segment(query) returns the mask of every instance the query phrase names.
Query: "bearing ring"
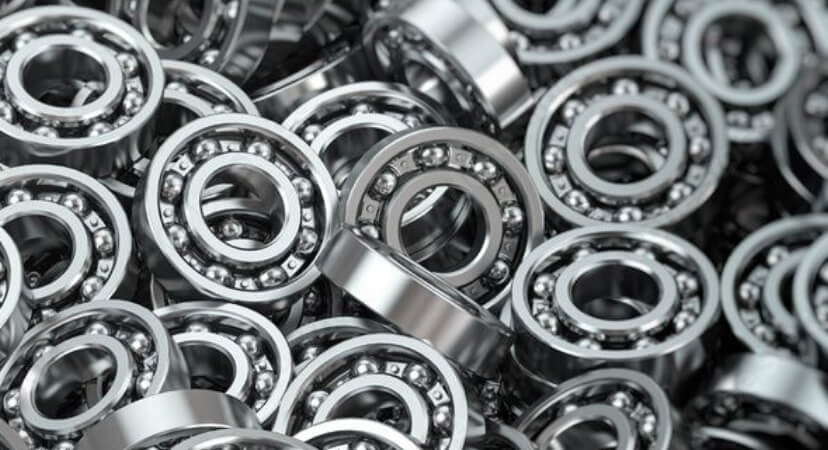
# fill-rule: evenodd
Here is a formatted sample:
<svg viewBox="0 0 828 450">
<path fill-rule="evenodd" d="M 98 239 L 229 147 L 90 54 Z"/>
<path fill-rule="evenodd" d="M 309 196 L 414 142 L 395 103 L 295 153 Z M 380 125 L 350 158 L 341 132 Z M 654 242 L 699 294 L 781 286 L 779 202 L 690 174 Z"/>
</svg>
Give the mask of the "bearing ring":
<svg viewBox="0 0 828 450">
<path fill-rule="evenodd" d="M 694 80 L 676 67 L 634 56 L 620 56 L 599 60 L 574 71 L 562 79 L 540 100 L 528 126 L 525 151 L 527 168 L 547 206 L 571 226 L 584 226 L 610 222 L 634 223 L 650 227 L 660 227 L 676 225 L 699 209 L 713 194 L 727 165 L 729 148 L 721 109 L 715 100 L 698 87 Z"/>
<path fill-rule="evenodd" d="M 0 361 L 5 360 L 11 352 L 18 347 L 29 324 L 31 313 L 30 307 L 22 296 L 24 275 L 23 274 L 23 263 L 14 240 L 4 229 L 0 228 Z"/>
<path fill-rule="evenodd" d="M 705 255 L 690 243 L 667 232 L 625 225 L 606 225 L 576 229 L 560 234 L 534 250 L 521 264 L 512 287 L 512 313 L 517 339 L 515 348 L 517 359 L 531 371 L 544 377 L 551 383 L 558 383 L 598 366 L 635 368 L 651 376 L 659 383 L 677 389 L 698 371 L 710 355 L 709 349 L 719 315 L 719 289 L 716 271 Z"/>
<path fill-rule="evenodd" d="M 800 323 L 794 313 L 792 299 L 794 295 L 789 286 L 808 249 L 828 228 L 828 215 L 800 215 L 782 219 L 765 226 L 742 241 L 731 254 L 724 267 L 721 278 L 722 306 L 729 325 L 736 338 L 750 351 L 756 353 L 774 353 L 795 357 L 810 365 L 817 364 L 817 350 L 812 341 L 803 338 Z"/>
<path fill-rule="evenodd" d="M 178 440 L 209 431 L 233 428 L 258 429 L 259 425 L 254 412 L 238 399 L 219 392 L 195 389 L 174 391 L 157 394 L 126 406 L 112 414 L 88 431 L 75 447 L 76 450 L 96 450 L 106 448 L 129 450 L 147 449 L 159 445 L 168 445 Z"/>
<path fill-rule="evenodd" d="M 409 256 L 475 301 L 489 309 L 498 309 L 506 300 L 512 273 L 523 258 L 542 238 L 544 217 L 540 201 L 525 170 L 511 153 L 495 140 L 469 130 L 447 127 L 429 127 L 399 133 L 382 141 L 370 150 L 355 166 L 342 192 L 339 215 L 344 225 L 358 227 L 365 236 L 379 239 L 396 251 Z M 456 214 L 456 207 L 466 202 L 450 203 L 448 225 L 444 209 L 432 205 L 422 223 L 437 231 L 465 229 L 473 231 L 449 234 L 448 242 L 442 242 L 436 251 L 425 249 L 430 258 L 421 259 L 411 244 L 417 242 L 401 226 L 404 215 L 416 209 L 405 209 L 423 194 L 440 187 L 447 187 L 469 202 L 474 210 L 459 227 L 453 218 L 464 217 Z M 449 192 L 440 197 L 452 198 Z"/>
<path fill-rule="evenodd" d="M 556 393 L 541 400 L 520 417 L 515 425 L 517 429 L 526 433 L 541 450 L 550 450 L 558 448 L 566 442 L 579 443 L 574 448 L 603 448 L 609 442 L 615 442 L 613 447 L 619 449 L 631 449 L 644 448 L 665 450 L 683 447 L 680 442 L 678 423 L 674 423 L 672 407 L 665 393 L 654 380 L 637 371 L 622 369 L 605 369 L 594 371 L 569 380 L 560 385 Z M 589 431 L 584 424 L 599 423 L 609 424 L 615 435 L 610 436 L 598 429 Z"/>
<path fill-rule="evenodd" d="M 374 449 L 378 443 L 385 449 L 392 450 L 422 450 L 421 446 L 409 437 L 392 427 L 375 421 L 360 419 L 347 418 L 333 420 L 317 424 L 298 432 L 294 437 L 317 446 L 322 450 L 335 450 L 346 445 L 350 448 L 358 449 L 363 448 Z"/>
<path fill-rule="evenodd" d="M 772 355 L 742 354 L 733 356 L 723 362 L 702 393 L 692 403 L 689 408 L 690 418 L 703 424 L 727 429 L 757 437 L 764 442 L 769 440 L 778 443 L 771 448 L 793 448 L 814 449 L 821 448 L 828 425 L 824 412 L 828 409 L 828 395 L 826 391 L 826 380 L 822 373 L 793 359 Z"/>
<path fill-rule="evenodd" d="M 818 349 L 819 364 L 824 366 L 828 358 L 828 299 L 825 287 L 828 283 L 824 280 L 823 269 L 828 259 L 828 241 L 824 234 L 806 251 L 795 273 L 793 283 L 793 302 L 796 314 L 796 318 L 807 336 Z"/>
<path fill-rule="evenodd" d="M 674 0 L 655 0 L 648 6 L 643 21 L 642 43 L 645 56 L 681 63 L 694 77 L 703 88 L 718 98 L 725 107 L 729 138 L 735 143 L 750 144 L 766 141 L 774 126 L 773 106 L 795 81 L 802 57 L 803 51 L 790 24 L 783 21 L 784 14 L 772 2 L 741 0 L 731 0 L 715 2 L 706 1 L 686 2 Z M 775 50 L 775 69 L 762 80 L 738 73 L 728 73 L 725 59 L 745 56 L 729 54 L 720 42 L 740 33 L 752 35 L 747 39 L 759 40 L 754 34 L 758 30 L 764 30 Z M 712 51 L 707 43 L 710 33 L 717 33 L 719 44 L 715 58 L 720 64 L 707 66 L 706 55 Z M 741 78 L 734 84 L 735 77 Z"/>
<path fill-rule="evenodd" d="M 276 326 L 265 317 L 249 309 L 236 305 L 217 302 L 187 302 L 169 306 L 156 310 L 155 314 L 162 320 L 186 359 L 190 370 L 191 384 L 195 387 L 220 390 L 245 402 L 255 410 L 260 424 L 267 425 L 272 423 L 279 403 L 290 381 L 293 369 L 293 362 L 288 342 Z"/>
<path fill-rule="evenodd" d="M 189 387 L 189 377 L 184 358 L 156 316 L 138 305 L 122 301 L 111 300 L 74 306 L 57 314 L 45 322 L 31 329 L 0 369 L 0 391 L 3 396 L 3 417 L 10 422 L 20 422 L 20 435 L 38 445 L 56 444 L 78 441 L 87 430 L 113 411 L 130 402 L 170 390 Z M 68 393 L 79 392 L 82 397 L 85 388 L 88 409 L 70 409 L 69 402 L 78 401 Z"/>
<path fill-rule="evenodd" d="M 138 191 L 135 213 L 146 262 L 160 284 L 175 298 L 192 298 L 197 295 L 230 301 L 271 312 L 282 311 L 318 279 L 318 271 L 314 266 L 319 247 L 328 239 L 336 198 L 335 187 L 322 162 L 300 139 L 277 124 L 261 118 L 239 114 L 221 114 L 195 120 L 184 126 L 166 140 L 153 159 Z M 223 173 L 227 173 L 237 185 L 255 193 L 258 204 L 267 205 L 269 235 L 251 249 L 237 247 L 218 238 L 245 238 L 245 223 L 235 220 L 213 229 L 207 221 L 201 203 L 201 192 Z M 279 230 L 272 230 L 274 222 L 279 225 Z"/>
<path fill-rule="evenodd" d="M 398 426 L 407 426 L 405 432 L 426 449 L 462 450 L 469 425 L 469 411 L 465 393 L 461 380 L 453 367 L 433 348 L 417 339 L 386 333 L 377 333 L 355 337 L 332 346 L 307 364 L 292 381 L 284 397 L 274 425 L 274 431 L 293 435 L 300 430 L 341 417 L 366 417 L 375 420 L 385 402 L 391 402 L 395 417 L 399 417 Z M 369 402 L 364 405 L 360 399 Z"/>
<path fill-rule="evenodd" d="M 247 0 L 243 2 L 226 2 L 222 0 L 210 0 L 197 12 L 186 2 L 172 4 L 159 0 L 138 0 L 124 3 L 122 15 L 151 43 L 161 58 L 193 62 L 222 74 L 240 85 L 253 74 L 264 56 L 269 42 L 270 29 L 280 15 L 286 0 Z M 172 17 L 186 24 L 181 31 L 169 26 Z"/>
<path fill-rule="evenodd" d="M 318 449 L 293 438 L 262 430 L 236 429 L 227 429 L 208 432 L 195 436 L 173 446 L 171 450 L 220 450 L 230 448 L 237 450 L 318 450 Z"/>
<path fill-rule="evenodd" d="M 286 337 L 296 365 L 296 372 L 301 371 L 305 365 L 329 348 L 343 341 L 366 334 L 387 332 L 392 331 L 387 327 L 372 320 L 354 317 L 333 317 L 312 322 L 294 330 Z"/>
<path fill-rule="evenodd" d="M 375 15 L 366 25 L 363 40 L 369 60 L 376 73 L 384 74 L 413 88 L 447 106 L 452 113 L 468 115 L 467 121 L 475 128 L 494 134 L 510 125 L 532 107 L 534 100 L 528 83 L 516 62 L 498 40 L 460 4 L 438 0 L 409 0 L 398 2 Z M 491 76 L 492 67 L 497 67 L 497 76 Z"/>
<path fill-rule="evenodd" d="M 87 175 L 69 168 L 49 165 L 26 165 L 0 171 L 0 196 L 3 200 L 0 210 L 0 223 L 25 252 L 21 255 L 26 262 L 24 266 L 26 286 L 22 292 L 29 304 L 37 310 L 36 321 L 51 314 L 56 310 L 78 302 L 108 299 L 128 289 L 132 249 L 132 236 L 127 217 L 117 200 L 102 184 Z M 64 248 L 68 248 L 68 260 Z"/>
<path fill-rule="evenodd" d="M 55 6 L 29 9 L 0 19 L 0 42 L 5 41 L 3 91 L 0 103 L 0 143 L 3 147 L 2 162 L 11 166 L 35 162 L 58 164 L 79 169 L 95 176 L 105 176 L 128 165 L 136 156 L 136 149 L 147 148 L 152 137 L 155 112 L 161 100 L 164 76 L 160 61 L 148 42 L 126 24 L 104 13 L 88 9 Z M 100 94 L 76 104 L 72 103 L 77 80 L 90 81 L 101 84 Z M 33 70 L 38 71 L 38 78 L 27 75 Z"/>
<path fill-rule="evenodd" d="M 494 377 L 511 343 L 512 332 L 489 312 L 409 259 L 385 245 L 358 235 L 347 227 L 334 234 L 319 258 L 319 270 L 330 280 L 355 298 L 372 311 L 405 333 L 424 340 L 462 368 L 486 378 Z M 451 333 L 432 327 L 435 320 L 453 324 Z M 375 277 L 381 277 L 386 285 L 394 288 L 381 292 L 376 289 Z M 475 342 L 473 349 L 468 342 Z"/>
<path fill-rule="evenodd" d="M 166 79 L 165 87 L 160 107 L 156 115 L 158 126 L 155 134 L 162 139 L 190 120 L 191 117 L 200 118 L 215 114 L 235 112 L 259 116 L 258 110 L 244 91 L 229 80 L 217 73 L 195 64 L 165 59 L 162 63 Z M 132 165 L 119 171 L 112 177 L 101 181 L 127 204 L 131 204 L 135 194 L 135 187 L 150 163 L 153 146 L 141 149 L 141 155 Z"/>
</svg>

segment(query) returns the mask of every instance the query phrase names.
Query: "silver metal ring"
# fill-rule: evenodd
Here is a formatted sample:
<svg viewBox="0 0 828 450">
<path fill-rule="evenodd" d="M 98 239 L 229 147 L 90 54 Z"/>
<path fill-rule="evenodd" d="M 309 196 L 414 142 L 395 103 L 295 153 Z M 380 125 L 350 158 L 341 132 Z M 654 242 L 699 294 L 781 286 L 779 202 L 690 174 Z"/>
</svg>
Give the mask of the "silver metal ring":
<svg viewBox="0 0 828 450">
<path fill-rule="evenodd" d="M 644 54 L 651 58 L 680 62 L 694 77 L 703 88 L 717 97 L 725 108 L 729 138 L 734 142 L 748 144 L 761 142 L 767 139 L 774 126 L 773 106 L 794 82 L 804 53 L 791 24 L 785 22 L 782 7 L 773 2 L 740 0 L 697 3 L 697 7 L 689 7 L 677 0 L 657 0 L 647 7 L 642 26 L 642 42 Z M 744 57 L 748 49 L 742 49 L 738 55 L 724 51 L 724 46 L 710 49 L 711 33 L 715 33 L 719 42 L 728 39 L 769 39 L 773 53 L 765 58 L 775 58 L 774 70 L 761 79 L 740 73 L 732 73 L 736 69 L 728 69 L 727 59 Z M 744 65 L 736 64 L 735 68 L 744 69 Z"/>
<path fill-rule="evenodd" d="M 59 441 L 76 442 L 91 427 L 122 406 L 162 392 L 189 387 L 189 375 L 184 357 L 158 318 L 149 311 L 137 305 L 123 301 L 111 300 L 78 305 L 64 310 L 29 331 L 19 346 L 8 358 L 0 370 L 1 390 L 3 397 L 3 416 L 5 420 L 22 422 L 25 437 L 36 445 Z M 65 393 L 84 389 L 87 393 L 83 408 L 73 404 L 77 399 Z"/>
<path fill-rule="evenodd" d="M 705 255 L 690 243 L 667 232 L 626 225 L 605 225 L 577 229 L 559 234 L 540 246 L 527 257 L 517 271 L 512 288 L 512 315 L 516 332 L 516 357 L 528 369 L 554 383 L 559 383 L 595 367 L 626 367 L 643 371 L 670 389 L 670 394 L 674 396 L 703 365 L 709 357 L 720 312 L 719 287 L 716 271 Z"/>
<path fill-rule="evenodd" d="M 730 255 L 723 269 L 721 277 L 722 307 L 731 330 L 738 340 L 750 351 L 756 353 L 774 353 L 798 358 L 807 364 L 816 364 L 818 356 L 814 343 L 802 335 L 800 322 L 794 312 L 792 282 L 807 250 L 828 228 L 828 215 L 814 215 L 794 216 L 773 222 L 753 233 L 740 243 Z"/>
<path fill-rule="evenodd" d="M 131 278 L 129 271 L 132 254 L 132 235 L 127 217 L 114 195 L 95 179 L 73 169 L 49 165 L 25 165 L 0 171 L 0 189 L 4 200 L 0 212 L 0 222 L 23 251 L 25 278 L 24 296 L 29 304 L 37 310 L 36 320 L 68 305 L 83 301 L 108 299 L 129 289 Z"/>
<path fill-rule="evenodd" d="M 0 361 L 4 360 L 19 346 L 24 334 L 28 328 L 30 318 L 32 313 L 31 308 L 23 297 L 24 273 L 23 263 L 16 243 L 4 229 L 0 228 Z"/>
<path fill-rule="evenodd" d="M 342 316 L 323 319 L 311 322 L 292 331 L 286 337 L 295 362 L 295 372 L 299 372 L 312 360 L 329 348 L 341 342 L 354 337 L 374 333 L 379 333 L 391 331 L 389 327 L 369 319 Z"/>
<path fill-rule="evenodd" d="M 685 72 L 674 66 L 636 56 L 618 56 L 599 60 L 573 71 L 556 83 L 541 99 L 528 125 L 525 150 L 527 168 L 546 205 L 572 227 L 614 222 L 659 227 L 676 225 L 700 209 L 713 195 L 728 163 L 729 148 L 722 110 L 716 100 L 708 94 Z"/>
<path fill-rule="evenodd" d="M 0 19 L 0 41 L 6 41 L 4 91 L 0 104 L 0 141 L 4 148 L 2 162 L 11 166 L 35 162 L 59 164 L 79 169 L 95 176 L 105 176 L 131 163 L 140 148 L 148 147 L 156 112 L 161 100 L 164 76 L 160 61 L 149 43 L 128 25 L 104 13 L 88 9 L 56 6 L 29 9 Z M 100 94 L 78 104 L 72 103 L 76 80 L 100 83 Z M 31 76 L 32 71 L 37 71 L 38 77 Z"/>
<path fill-rule="evenodd" d="M 376 14 L 366 25 L 363 40 L 368 57 L 376 71 L 400 81 L 446 105 L 454 112 L 470 114 L 469 121 L 475 127 L 493 134 L 513 123 L 531 107 L 534 101 L 527 81 L 516 62 L 498 40 L 460 4 L 438 0 L 401 1 Z M 498 67 L 497 76 L 489 76 L 493 67 Z"/>
<path fill-rule="evenodd" d="M 320 423 L 300 431 L 295 436 L 296 438 L 316 446 L 322 450 L 335 450 L 345 445 L 355 449 L 364 448 L 370 449 L 375 448 L 386 448 L 390 450 L 422 450 L 421 446 L 403 433 L 394 428 L 384 424 L 366 419 L 344 418 Z"/>
<path fill-rule="evenodd" d="M 273 312 L 286 309 L 296 297 L 318 280 L 318 270 L 313 266 L 320 247 L 328 239 L 336 200 L 336 189 L 322 162 L 300 139 L 277 124 L 261 118 L 239 114 L 220 114 L 196 120 L 184 126 L 166 140 L 152 161 L 137 195 L 136 219 L 145 260 L 160 284 L 175 298 L 191 298 L 195 295 L 225 299 L 257 309 L 269 308 Z M 198 190 L 210 186 L 211 180 L 222 176 L 229 177 L 249 198 L 268 206 L 266 211 L 258 211 L 267 217 L 269 235 L 253 241 L 251 246 L 228 243 L 247 236 L 245 222 L 233 220 L 213 229 L 207 221 Z"/>
<path fill-rule="evenodd" d="M 318 450 L 317 448 L 294 438 L 267 431 L 236 428 L 206 432 L 188 439 L 173 446 L 170 450 L 217 450 L 231 448 L 235 450 Z"/>
<path fill-rule="evenodd" d="M 435 206 L 423 213 L 431 217 L 434 229 L 467 229 L 465 233 L 447 234 L 450 238 L 426 259 L 416 261 L 488 309 L 498 309 L 506 300 L 512 274 L 522 259 L 541 239 L 544 218 L 539 198 L 520 162 L 505 147 L 487 136 L 466 129 L 447 127 L 427 127 L 399 133 L 374 146 L 354 167 L 354 174 L 343 187 L 339 215 L 345 225 L 358 227 L 364 235 L 381 240 L 400 253 L 413 257 L 410 237 L 401 225 L 410 205 L 435 188 L 446 187 L 454 193 L 444 192 L 440 197 L 448 201 L 453 198 L 468 200 L 475 213 L 457 216 L 453 210 L 464 202 L 449 202 L 448 214 Z M 453 218 L 464 218 L 458 227 Z"/>
<path fill-rule="evenodd" d="M 444 357 L 430 346 L 416 339 L 387 333 L 374 333 L 351 338 L 329 348 L 312 360 L 296 375 L 284 397 L 274 425 L 275 432 L 294 434 L 313 425 L 342 417 L 373 417 L 384 404 L 391 408 L 406 433 L 428 448 L 462 449 L 470 422 L 468 404 L 461 380 L 455 370 Z M 408 387 L 398 391 L 394 387 L 401 383 Z"/>
<path fill-rule="evenodd" d="M 372 311 L 405 333 L 424 340 L 462 368 L 487 378 L 494 377 L 511 343 L 511 331 L 489 312 L 461 293 L 398 252 L 383 244 L 358 235 L 351 228 L 344 228 L 332 236 L 319 258 L 319 270 L 330 280 L 355 298 Z M 434 329 L 435 321 L 452 324 L 453 331 L 447 335 L 443 329 Z M 387 286 L 393 286 L 391 291 L 376 290 L 375 280 L 379 275 Z M 469 341 L 476 344 L 472 347 L 468 346 Z"/>
<path fill-rule="evenodd" d="M 821 366 L 825 366 L 828 359 L 828 299 L 826 295 L 825 265 L 828 260 L 828 241 L 824 233 L 803 255 L 793 278 L 793 288 L 792 297 L 797 321 L 807 338 L 806 342 L 812 346 L 816 345 L 818 351 L 817 362 Z"/>
<path fill-rule="evenodd" d="M 276 326 L 265 317 L 256 312 L 238 305 L 215 302 L 185 302 L 154 310 L 155 314 L 162 320 L 187 360 L 193 386 L 221 390 L 226 387 L 225 392 L 242 400 L 255 410 L 260 424 L 267 426 L 272 423 L 278 406 L 292 376 L 293 362 L 288 342 Z"/>
<path fill-rule="evenodd" d="M 626 450 L 645 448 L 665 450 L 682 447 L 678 424 L 674 422 L 672 407 L 665 393 L 654 380 L 637 371 L 622 369 L 604 369 L 594 371 L 569 380 L 560 385 L 556 393 L 539 401 L 520 417 L 515 425 L 518 430 L 525 432 L 540 450 L 550 450 L 558 448 L 569 448 L 567 442 L 575 448 L 614 448 Z M 602 423 L 610 426 L 610 432 L 603 431 L 607 427 L 599 427 Z M 596 430 L 590 430 L 589 424 L 599 425 Z"/>
<path fill-rule="evenodd" d="M 114 448 L 126 450 L 138 450 L 160 445 L 168 446 L 184 438 L 214 430 L 236 428 L 255 429 L 259 428 L 255 413 L 240 400 L 222 393 L 206 390 L 179 390 L 154 395 L 123 407 L 90 429 L 74 448 L 78 450 L 97 450 L 105 448 Z"/>
</svg>

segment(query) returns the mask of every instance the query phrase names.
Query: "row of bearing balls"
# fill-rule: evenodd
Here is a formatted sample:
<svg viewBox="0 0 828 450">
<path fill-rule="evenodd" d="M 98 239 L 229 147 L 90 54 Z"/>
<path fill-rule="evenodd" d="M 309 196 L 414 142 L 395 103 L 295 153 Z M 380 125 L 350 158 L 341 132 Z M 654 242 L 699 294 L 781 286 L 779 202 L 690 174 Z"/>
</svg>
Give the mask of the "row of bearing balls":
<svg viewBox="0 0 828 450">
<path fill-rule="evenodd" d="M 503 1 L 418 0 L 372 6 L 356 43 L 345 34 L 308 72 L 263 84 L 273 48 L 253 49 L 259 41 L 238 36 L 274 25 L 250 11 L 224 5 L 211 32 L 160 44 L 145 35 L 154 13 L 145 3 L 126 16 L 136 29 L 105 13 L 74 7 L 28 8 L 0 19 L 2 77 L 0 207 L 2 393 L 0 441 L 11 449 L 216 449 L 220 448 L 433 449 L 630 448 L 819 448 L 828 428 L 828 395 L 820 369 L 828 352 L 827 242 L 828 215 L 795 215 L 760 228 L 734 248 L 721 273 L 701 250 L 718 215 L 713 196 L 725 173 L 768 143 L 787 188 L 780 199 L 793 213 L 819 203 L 828 99 L 821 92 L 826 70 L 817 56 L 824 48 L 805 3 L 724 1 L 623 1 L 561 2 L 561 18 L 593 11 L 593 21 L 552 33 Z M 763 24 L 778 61 L 772 71 L 753 58 L 712 77 L 700 55 L 705 34 L 729 17 Z M 627 170 L 597 171 L 594 153 L 625 154 L 632 148 L 653 174 L 633 180 Z M 99 70 L 106 75 L 83 83 L 60 106 L 48 105 L 54 80 L 69 84 Z M 642 12 L 642 56 L 603 56 L 624 51 Z M 746 90 L 724 85 L 721 76 L 770 79 Z M 342 136 L 355 129 L 390 137 L 368 147 L 371 138 L 343 142 Z M 329 25 L 341 5 L 330 3 L 315 23 Z M 384 81 L 367 81 L 360 69 L 365 60 Z M 601 139 L 610 133 L 624 134 L 629 147 Z M 262 84 L 249 95 L 236 85 Z M 633 121 L 607 112 L 637 112 Z M 258 2 L 265 12 L 279 2 Z M 150 275 L 135 277 L 140 264 Z"/>
</svg>

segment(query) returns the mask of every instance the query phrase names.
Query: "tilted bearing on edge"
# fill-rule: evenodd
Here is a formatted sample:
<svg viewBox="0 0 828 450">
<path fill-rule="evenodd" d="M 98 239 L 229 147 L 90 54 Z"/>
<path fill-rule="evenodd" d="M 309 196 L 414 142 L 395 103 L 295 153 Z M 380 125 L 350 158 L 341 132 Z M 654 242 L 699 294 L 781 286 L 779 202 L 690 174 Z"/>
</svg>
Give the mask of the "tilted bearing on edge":
<svg viewBox="0 0 828 450">
<path fill-rule="evenodd" d="M 828 215 L 815 214 L 794 216 L 773 222 L 751 234 L 736 247 L 725 264 L 721 277 L 722 306 L 730 328 L 735 336 L 746 348 L 755 353 L 773 353 L 795 357 L 810 365 L 817 364 L 818 348 L 801 331 L 802 326 L 793 309 L 792 281 L 808 249 L 828 228 Z"/>
<path fill-rule="evenodd" d="M 700 209 L 712 197 L 728 163 L 729 147 L 721 106 L 686 73 L 675 66 L 635 56 L 619 56 L 599 60 L 571 72 L 552 87 L 539 102 L 530 120 L 525 143 L 525 155 L 527 168 L 546 205 L 571 226 L 585 226 L 611 222 L 660 227 L 676 225 Z"/>
<path fill-rule="evenodd" d="M 160 106 L 156 114 L 156 127 L 154 139 L 149 147 L 139 149 L 141 154 L 136 161 L 120 170 L 111 177 L 103 179 L 103 183 L 126 203 L 130 204 L 135 195 L 135 188 L 148 166 L 156 146 L 176 130 L 193 119 L 221 113 L 244 113 L 252 115 L 259 115 L 257 108 L 243 90 L 221 75 L 198 65 L 174 60 L 163 60 L 162 64 L 166 82 Z"/>
<path fill-rule="evenodd" d="M 189 388 L 189 376 L 184 358 L 159 319 L 148 310 L 128 302 L 112 300 L 78 305 L 65 310 L 30 330 L 19 347 L 8 358 L 0 369 L 0 390 L 3 400 L 2 416 L 37 446 L 50 446 L 76 442 L 90 428 L 114 411 L 131 402 L 166 391 Z M 68 392 L 80 392 L 78 397 L 70 396 Z"/>
<path fill-rule="evenodd" d="M 235 450 L 318 450 L 318 448 L 291 437 L 267 431 L 236 428 L 212 431 L 192 437 L 174 445 L 170 450 L 221 450 L 231 448 Z"/>
<path fill-rule="evenodd" d="M 771 448 L 787 448 L 818 449 L 824 446 L 828 417 L 824 414 L 828 407 L 828 394 L 825 375 L 818 370 L 793 359 L 774 355 L 739 354 L 728 357 L 719 367 L 690 405 L 684 417 L 688 423 L 716 427 L 743 433 L 764 443 Z"/>
<path fill-rule="evenodd" d="M 729 138 L 735 143 L 751 144 L 766 141 L 774 127 L 773 107 L 794 82 L 807 44 L 798 39 L 792 24 L 785 20 L 788 12 L 796 7 L 789 2 L 737 0 L 714 1 L 702 0 L 653 0 L 647 7 L 643 18 L 641 39 L 644 54 L 648 57 L 679 63 L 690 72 L 701 87 L 715 96 L 724 105 Z M 771 49 L 756 58 L 750 58 L 744 53 L 756 50 L 750 45 L 761 37 L 771 40 Z M 773 70 L 755 68 L 755 64 L 764 64 L 765 58 L 774 59 Z"/>
<path fill-rule="evenodd" d="M 316 446 L 321 450 L 336 450 L 341 448 L 365 449 L 370 450 L 380 448 L 391 450 L 421 450 L 419 443 L 395 428 L 382 423 L 364 419 L 348 418 L 342 418 L 319 423 L 298 432 L 295 437 Z"/>
<path fill-rule="evenodd" d="M 4 229 L 0 228 L 0 361 L 4 360 L 13 351 L 18 347 L 29 325 L 32 309 L 23 296 L 24 280 L 24 272 L 23 263 L 17 245 L 9 234 Z"/>
<path fill-rule="evenodd" d="M 367 334 L 387 332 L 391 331 L 387 326 L 372 320 L 363 318 L 342 316 L 321 319 L 307 324 L 292 331 L 286 337 L 296 365 L 296 372 L 300 371 L 311 361 L 329 348 L 341 342 L 354 337 Z"/>
<path fill-rule="evenodd" d="M 492 134 L 511 125 L 532 106 L 534 100 L 526 78 L 515 61 L 493 34 L 459 3 L 436 0 L 406 0 L 397 2 L 378 12 L 366 26 L 363 39 L 367 54 L 376 73 L 385 75 L 433 98 L 456 114 L 467 116 L 466 123 Z M 492 67 L 497 67 L 497 76 L 492 76 Z"/>
<path fill-rule="evenodd" d="M 122 293 L 130 282 L 129 266 L 132 258 L 132 235 L 127 217 L 116 197 L 98 181 L 76 170 L 54 165 L 25 165 L 0 171 L 0 223 L 18 244 L 24 261 L 25 283 L 23 295 L 36 312 L 35 319 L 40 320 L 69 305 L 92 300 L 105 300 Z"/>
<path fill-rule="evenodd" d="M 828 240 L 824 233 L 802 256 L 793 278 L 793 304 L 797 319 L 808 340 L 812 341 L 816 346 L 818 353 L 816 361 L 820 367 L 828 367 Z"/>
<path fill-rule="evenodd" d="M 560 385 L 554 394 L 539 401 L 520 417 L 515 425 L 518 430 L 525 432 L 540 450 L 553 450 L 559 448 L 568 448 L 567 443 L 575 448 L 613 448 L 631 450 L 642 448 L 668 450 L 688 448 L 682 440 L 681 429 L 666 394 L 655 381 L 640 372 L 623 369 L 605 369 L 593 371 L 571 379 Z M 602 422 L 609 427 L 592 429 L 583 425 Z"/>
<path fill-rule="evenodd" d="M 293 363 L 288 342 L 276 326 L 265 317 L 251 310 L 238 305 L 215 302 L 185 302 L 154 310 L 155 314 L 162 320 L 187 361 L 191 379 L 191 385 L 198 388 L 219 390 L 239 399 L 252 407 L 256 412 L 260 424 L 269 425 L 275 417 L 276 410 L 292 376 Z"/>
<path fill-rule="evenodd" d="M 705 255 L 690 243 L 667 232 L 626 225 L 604 225 L 573 230 L 557 235 L 533 251 L 520 266 L 512 286 L 512 318 L 516 336 L 516 358 L 529 369 L 552 383 L 560 383 L 592 368 L 603 366 L 632 368 L 647 373 L 658 382 L 671 387 L 670 394 L 675 395 L 709 358 L 715 326 L 720 314 L 719 286 L 715 269 Z"/>
<path fill-rule="evenodd" d="M 344 225 L 358 227 L 365 236 L 382 241 L 395 250 L 412 258 L 449 284 L 489 309 L 500 309 L 508 296 L 512 275 L 520 262 L 542 239 L 544 217 L 540 201 L 527 173 L 516 157 L 498 142 L 482 134 L 465 129 L 448 127 L 428 127 L 399 133 L 378 143 L 355 165 L 350 178 L 343 188 L 338 215 Z M 403 219 L 412 211 L 416 211 L 426 194 L 444 186 L 448 190 L 438 197 L 443 200 L 421 209 L 422 218 L 416 221 L 444 237 L 423 249 L 416 246 L 423 234 L 403 228 Z M 474 213 L 465 214 L 458 210 L 471 206 Z"/>
<path fill-rule="evenodd" d="M 339 417 L 360 417 L 379 421 L 377 414 L 393 418 L 390 422 L 405 427 L 403 431 L 426 449 L 462 450 L 470 426 L 470 412 L 461 378 L 449 362 L 431 346 L 417 339 L 388 333 L 374 333 L 348 339 L 329 348 L 315 358 L 299 372 L 291 383 L 280 407 L 274 426 L 276 432 L 294 434 L 313 425 L 324 423 Z"/>
<path fill-rule="evenodd" d="M 154 128 L 154 116 L 161 100 L 164 76 L 160 60 L 148 42 L 126 24 L 104 13 L 82 8 L 54 6 L 29 9 L 0 19 L 0 55 L 3 71 L 3 93 L 0 99 L 0 142 L 4 149 L 0 161 L 10 166 L 34 162 L 55 163 L 75 168 L 96 176 L 104 176 L 129 165 L 136 156 L 139 149 L 148 147 Z M 96 85 L 101 93 L 87 97 L 76 84 L 84 82 Z"/>
<path fill-rule="evenodd" d="M 88 431 L 75 447 L 76 450 L 99 450 L 105 448 L 128 450 L 140 450 L 160 448 L 168 448 L 181 440 L 203 433 L 216 430 L 241 428 L 246 429 L 260 429 L 255 413 L 240 400 L 225 394 L 209 390 L 191 389 L 166 392 L 154 395 L 128 405 L 113 413 Z"/>
<path fill-rule="evenodd" d="M 336 198 L 336 189 L 322 162 L 300 138 L 273 122 L 253 116 L 237 114 L 219 114 L 194 121 L 184 126 L 166 140 L 153 159 L 137 192 L 134 215 L 145 260 L 160 284 L 176 299 L 196 295 L 229 300 L 255 309 L 284 310 L 320 278 L 314 264 L 319 248 L 329 235 Z M 248 227 L 238 219 L 210 224 L 203 209 L 202 194 L 217 180 L 229 180 L 244 198 L 265 205 L 267 235 L 264 244 L 247 248 L 229 244 L 224 239 L 247 239 Z"/>
<path fill-rule="evenodd" d="M 512 332 L 491 313 L 411 260 L 382 243 L 360 236 L 352 229 L 345 227 L 332 236 L 319 258 L 319 269 L 326 277 L 379 316 L 405 333 L 426 341 L 461 368 L 484 377 L 494 377 L 511 343 Z M 435 323 L 452 324 L 453 331 L 449 333 L 434 327 Z M 379 278 L 388 289 L 377 289 L 375 280 Z"/>
</svg>

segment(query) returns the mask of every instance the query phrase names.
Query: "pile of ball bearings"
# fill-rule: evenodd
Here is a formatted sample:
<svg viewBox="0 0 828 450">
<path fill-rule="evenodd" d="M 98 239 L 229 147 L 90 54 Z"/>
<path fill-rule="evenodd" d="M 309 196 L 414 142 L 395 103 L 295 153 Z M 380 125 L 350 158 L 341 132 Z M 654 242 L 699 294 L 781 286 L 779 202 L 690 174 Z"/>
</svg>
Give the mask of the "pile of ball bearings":
<svg viewBox="0 0 828 450">
<path fill-rule="evenodd" d="M 0 448 L 7 450 L 824 450 L 828 432 L 828 4 L 814 0 L 0 0 Z"/>
</svg>

